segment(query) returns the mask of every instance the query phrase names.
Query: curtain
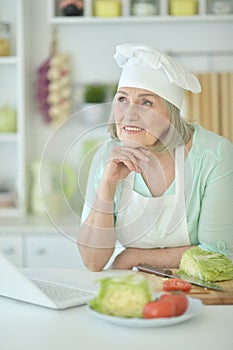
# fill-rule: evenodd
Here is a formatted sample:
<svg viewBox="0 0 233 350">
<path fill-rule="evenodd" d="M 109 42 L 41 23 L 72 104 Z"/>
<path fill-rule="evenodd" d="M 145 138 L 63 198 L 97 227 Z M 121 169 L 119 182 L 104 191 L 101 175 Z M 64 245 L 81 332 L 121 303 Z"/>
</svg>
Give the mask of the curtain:
<svg viewBox="0 0 233 350">
<path fill-rule="evenodd" d="M 185 96 L 185 102 L 184 117 L 189 121 L 200 124 L 204 127 L 221 135 L 233 142 L 233 72 L 207 72 L 203 73 L 196 73 L 202 87 L 202 92 L 199 94 L 195 94 L 187 92 Z"/>
</svg>

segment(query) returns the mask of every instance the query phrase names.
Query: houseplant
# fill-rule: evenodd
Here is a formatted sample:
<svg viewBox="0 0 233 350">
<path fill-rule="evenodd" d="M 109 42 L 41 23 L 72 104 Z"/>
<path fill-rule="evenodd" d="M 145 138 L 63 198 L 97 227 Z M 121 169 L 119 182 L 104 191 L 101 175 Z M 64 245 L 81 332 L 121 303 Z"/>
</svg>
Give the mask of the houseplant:
<svg viewBox="0 0 233 350">
<path fill-rule="evenodd" d="M 85 103 L 101 103 L 105 102 L 107 89 L 106 90 L 106 85 L 97 83 L 92 83 L 94 84 L 88 84 L 85 86 L 84 95 L 84 99 Z"/>
<path fill-rule="evenodd" d="M 91 84 L 86 84 L 84 89 L 83 102 L 84 114 L 85 120 L 91 121 L 94 122 L 94 121 L 99 122 L 104 120 L 106 115 L 106 102 L 105 104 L 107 97 L 107 86 L 101 83 L 93 83 Z"/>
</svg>

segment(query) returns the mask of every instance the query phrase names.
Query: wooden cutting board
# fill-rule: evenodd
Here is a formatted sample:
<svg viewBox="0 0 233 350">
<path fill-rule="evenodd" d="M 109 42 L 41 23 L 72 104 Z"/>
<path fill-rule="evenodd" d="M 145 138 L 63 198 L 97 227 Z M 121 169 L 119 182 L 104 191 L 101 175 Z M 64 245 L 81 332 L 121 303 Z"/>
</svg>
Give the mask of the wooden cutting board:
<svg viewBox="0 0 233 350">
<path fill-rule="evenodd" d="M 202 300 L 203 304 L 210 305 L 224 305 L 222 304 L 228 305 L 233 304 L 233 280 L 228 281 L 220 282 L 216 283 L 217 284 L 224 288 L 224 291 L 218 291 L 196 286 L 193 285 L 191 291 L 187 293 L 185 293 L 191 297 L 196 298 Z M 141 274 L 142 274 L 150 281 L 155 292 L 160 292 L 162 291 L 163 283 L 166 278 L 163 278 L 155 275 L 142 272 L 137 272 Z"/>
<path fill-rule="evenodd" d="M 195 286 L 194 285 L 189 293 L 190 297 L 201 299 L 204 304 L 209 305 L 213 305 L 222 304 L 220 305 L 227 304 L 225 305 L 233 304 L 233 280 L 229 280 L 231 281 L 218 282 L 217 284 L 224 288 L 224 291 L 217 291 Z"/>
</svg>

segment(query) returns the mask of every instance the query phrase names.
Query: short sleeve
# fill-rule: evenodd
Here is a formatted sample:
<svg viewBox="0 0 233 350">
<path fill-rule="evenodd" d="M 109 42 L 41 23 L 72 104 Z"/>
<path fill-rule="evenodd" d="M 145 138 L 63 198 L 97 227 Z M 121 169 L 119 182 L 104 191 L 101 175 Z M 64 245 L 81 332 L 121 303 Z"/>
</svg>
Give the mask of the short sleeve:
<svg viewBox="0 0 233 350">
<path fill-rule="evenodd" d="M 222 143 L 217 155 L 218 159 L 215 166 L 211 171 L 205 189 L 202 200 L 198 231 L 198 235 L 201 248 L 218 252 L 228 256 L 233 257 L 233 144 L 227 141 Z"/>
<path fill-rule="evenodd" d="M 104 170 L 101 171 L 101 166 L 103 163 L 103 150 L 101 146 L 96 152 L 94 156 L 93 157 L 88 176 L 88 179 L 86 188 L 85 199 L 82 211 L 81 222 L 81 224 L 85 221 L 89 214 L 96 196 L 97 190 L 100 180 L 102 174 L 100 173 Z"/>
<path fill-rule="evenodd" d="M 88 176 L 88 179 L 86 188 L 85 199 L 82 211 L 81 220 L 81 224 L 85 221 L 88 216 L 90 212 L 96 197 L 99 184 L 104 170 L 104 166 L 106 162 L 109 153 L 112 147 L 116 145 L 116 142 L 112 140 L 107 140 L 100 146 L 96 152 L 93 157 Z"/>
</svg>

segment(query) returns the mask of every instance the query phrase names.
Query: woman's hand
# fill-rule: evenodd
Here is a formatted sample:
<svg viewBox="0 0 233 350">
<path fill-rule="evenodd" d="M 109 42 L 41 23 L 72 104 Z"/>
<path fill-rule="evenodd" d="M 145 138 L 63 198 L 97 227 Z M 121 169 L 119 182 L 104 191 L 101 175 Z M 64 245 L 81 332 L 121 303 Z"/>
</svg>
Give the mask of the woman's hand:
<svg viewBox="0 0 233 350">
<path fill-rule="evenodd" d="M 118 146 L 113 148 L 109 155 L 107 162 L 105 166 L 104 174 L 103 174 L 105 181 L 117 183 L 119 181 L 125 179 L 130 172 L 134 171 L 138 173 L 142 173 L 141 166 L 142 162 L 149 162 L 150 151 L 145 148 L 139 147 L 141 148 L 133 148 L 122 146 Z"/>
</svg>

